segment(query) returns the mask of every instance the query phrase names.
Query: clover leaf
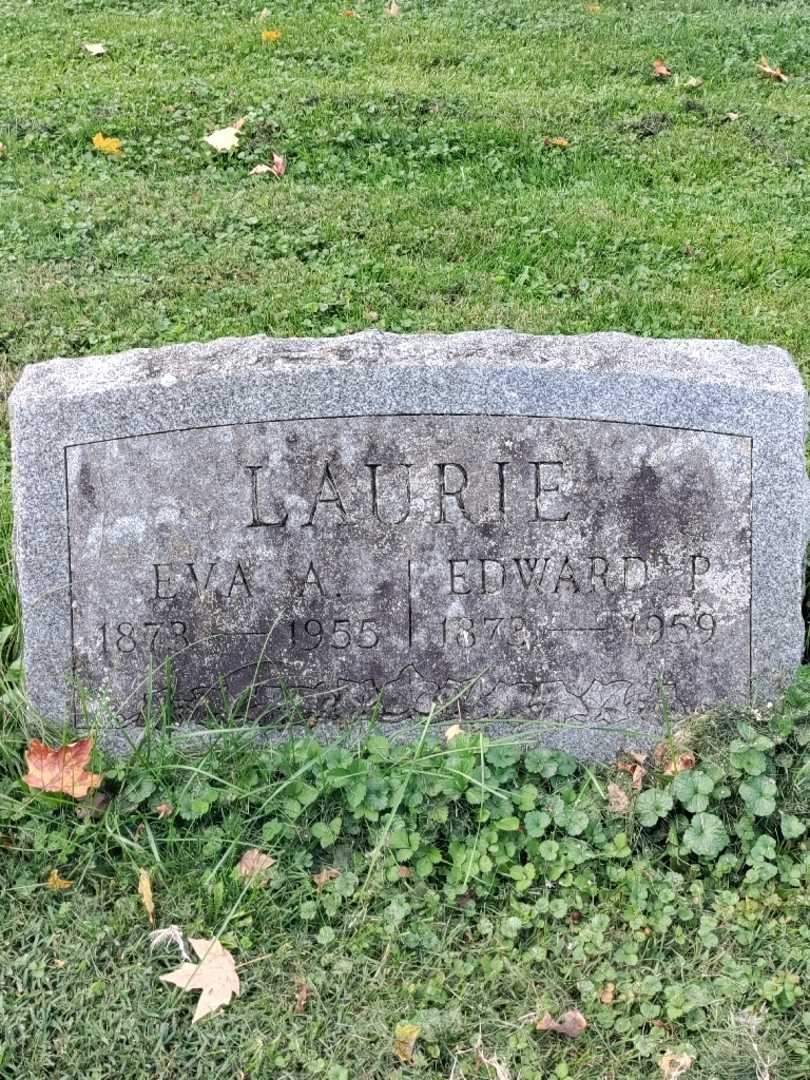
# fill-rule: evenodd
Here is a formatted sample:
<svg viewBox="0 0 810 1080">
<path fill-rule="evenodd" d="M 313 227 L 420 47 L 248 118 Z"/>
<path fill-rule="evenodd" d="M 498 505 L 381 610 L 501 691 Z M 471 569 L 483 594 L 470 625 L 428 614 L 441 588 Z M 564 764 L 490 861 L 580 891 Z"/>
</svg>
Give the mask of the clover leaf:
<svg viewBox="0 0 810 1080">
<path fill-rule="evenodd" d="M 646 827 L 652 827 L 671 810 L 674 804 L 672 797 L 669 793 L 660 789 L 650 788 L 639 795 L 636 805 L 640 823 Z"/>
<path fill-rule="evenodd" d="M 751 813 L 756 816 L 767 816 L 774 812 L 775 808 L 776 783 L 772 778 L 761 775 L 751 777 L 740 785 L 739 792 Z"/>
<path fill-rule="evenodd" d="M 781 823 L 781 831 L 784 838 L 789 840 L 797 838 L 805 832 L 806 826 L 799 818 L 794 815 L 782 812 L 780 815 Z"/>
<path fill-rule="evenodd" d="M 729 843 L 729 836 L 721 820 L 716 815 L 709 813 L 698 813 L 693 818 L 683 837 L 684 842 L 689 849 L 696 854 L 707 857 L 717 857 Z"/>
<path fill-rule="evenodd" d="M 711 777 L 699 769 L 693 769 L 677 774 L 674 778 L 671 789 L 676 798 L 681 802 L 690 813 L 700 813 L 707 809 L 709 802 L 708 796 L 713 792 L 714 782 Z"/>
</svg>

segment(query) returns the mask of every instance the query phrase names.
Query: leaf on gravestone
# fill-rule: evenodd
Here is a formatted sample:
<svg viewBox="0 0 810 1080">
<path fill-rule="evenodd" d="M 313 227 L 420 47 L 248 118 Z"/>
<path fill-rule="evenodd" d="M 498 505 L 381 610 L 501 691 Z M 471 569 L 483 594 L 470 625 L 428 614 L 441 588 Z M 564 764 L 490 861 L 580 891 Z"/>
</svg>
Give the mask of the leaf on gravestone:
<svg viewBox="0 0 810 1080">
<path fill-rule="evenodd" d="M 630 802 L 629 797 L 625 791 L 617 785 L 611 782 L 607 786 L 607 808 L 610 813 L 623 813 L 627 811 Z"/>
<path fill-rule="evenodd" d="M 309 988 L 306 982 L 299 980 L 296 985 L 296 992 L 294 1010 L 295 1014 L 304 1014 L 307 1002 L 310 992 Z"/>
<path fill-rule="evenodd" d="M 579 1010 L 570 1010 L 564 1013 L 560 1021 L 555 1021 L 549 1013 L 545 1013 L 543 1017 L 535 1023 L 537 1030 L 550 1030 L 570 1038 L 578 1038 L 588 1025 L 586 1020 Z"/>
<path fill-rule="evenodd" d="M 419 1026 L 409 1023 L 400 1023 L 395 1026 L 393 1051 L 398 1060 L 404 1064 L 408 1064 L 412 1062 L 414 1048 L 421 1031 Z"/>
<path fill-rule="evenodd" d="M 72 881 L 61 877 L 56 869 L 52 869 L 45 884 L 47 889 L 54 891 L 64 891 L 72 888 Z"/>
<path fill-rule="evenodd" d="M 144 869 L 140 869 L 139 874 L 138 887 L 138 891 L 151 924 L 155 925 L 155 909 L 152 891 L 151 877 L 148 870 Z"/>
<path fill-rule="evenodd" d="M 678 1054 L 673 1051 L 667 1051 L 659 1061 L 659 1068 L 662 1070 L 663 1080 L 677 1080 L 690 1068 L 695 1058 L 685 1053 Z"/>
<path fill-rule="evenodd" d="M 241 117 L 234 124 L 215 131 L 204 137 L 204 141 L 219 152 L 227 152 L 238 147 L 239 143 L 239 136 L 247 117 Z"/>
<path fill-rule="evenodd" d="M 458 736 L 464 734 L 463 729 L 460 724 L 453 724 L 444 731 L 444 739 L 447 744 L 448 743 Z"/>
<path fill-rule="evenodd" d="M 653 73 L 654 78 L 659 79 L 666 79 L 670 77 L 672 73 L 664 60 L 660 58 L 655 58 L 652 63 Z"/>
<path fill-rule="evenodd" d="M 82 43 L 82 47 L 92 56 L 98 56 L 106 54 L 106 48 L 103 43 Z"/>
<path fill-rule="evenodd" d="M 773 67 L 767 57 L 762 56 L 757 65 L 757 69 L 760 74 L 775 81 L 782 83 L 787 83 L 789 78 L 779 67 Z"/>
<path fill-rule="evenodd" d="M 401 11 L 400 5 L 395 0 L 391 0 L 390 4 L 387 4 L 384 10 L 386 15 L 390 17 L 397 17 L 400 15 Z"/>
<path fill-rule="evenodd" d="M 277 859 L 254 848 L 245 852 L 237 865 L 237 872 L 239 876 L 250 881 L 254 884 L 263 885 L 267 883 L 270 869 L 276 864 Z"/>
<path fill-rule="evenodd" d="M 87 771 L 93 744 L 93 737 L 89 736 L 58 748 L 51 748 L 38 740 L 32 740 L 25 754 L 28 771 L 23 780 L 29 788 L 66 794 L 78 799 L 86 796 L 91 790 L 99 787 L 104 776 Z"/>
<path fill-rule="evenodd" d="M 338 868 L 328 867 L 313 875 L 312 879 L 319 892 L 328 882 L 340 876 L 341 872 Z"/>
<path fill-rule="evenodd" d="M 199 959 L 199 963 L 184 963 L 171 972 L 160 976 L 161 981 L 177 986 L 183 991 L 200 990 L 201 994 L 194 1013 L 192 1023 L 196 1023 L 207 1015 L 228 1004 L 232 998 L 240 995 L 240 983 L 233 956 L 217 939 L 199 939 L 189 938 L 190 943 Z"/>
</svg>

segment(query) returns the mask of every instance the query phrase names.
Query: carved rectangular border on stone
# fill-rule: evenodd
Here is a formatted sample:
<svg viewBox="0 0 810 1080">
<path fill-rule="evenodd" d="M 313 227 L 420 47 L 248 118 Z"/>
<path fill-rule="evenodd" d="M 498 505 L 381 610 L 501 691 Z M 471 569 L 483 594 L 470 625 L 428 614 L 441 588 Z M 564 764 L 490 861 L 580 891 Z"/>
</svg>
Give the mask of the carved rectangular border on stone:
<svg viewBox="0 0 810 1080">
<path fill-rule="evenodd" d="M 439 429 L 479 423 L 494 438 L 500 423 L 506 433 L 522 419 L 544 418 L 564 432 L 566 423 L 603 422 L 685 432 L 716 439 L 717 451 L 740 453 L 738 488 L 745 491 L 748 564 L 737 569 L 750 580 L 750 602 L 745 612 L 745 663 L 755 695 L 769 697 L 784 683 L 800 659 L 803 636 L 801 606 L 806 504 L 804 456 L 805 393 L 797 370 L 784 350 L 719 341 L 660 341 L 607 333 L 575 338 L 545 338 L 491 331 L 477 333 L 400 336 L 371 332 L 340 339 L 236 339 L 128 352 L 117 356 L 54 360 L 25 370 L 11 398 L 16 563 L 23 608 L 27 685 L 33 707 L 54 721 L 73 714 L 74 632 L 71 587 L 70 491 L 77 483 L 79 463 L 103 465 L 104 455 L 126 440 L 177 433 L 233 429 L 235 438 L 250 439 L 249 426 L 298 421 L 335 432 L 367 418 L 382 427 L 392 418 L 412 416 L 413 438 L 431 416 Z"/>
</svg>

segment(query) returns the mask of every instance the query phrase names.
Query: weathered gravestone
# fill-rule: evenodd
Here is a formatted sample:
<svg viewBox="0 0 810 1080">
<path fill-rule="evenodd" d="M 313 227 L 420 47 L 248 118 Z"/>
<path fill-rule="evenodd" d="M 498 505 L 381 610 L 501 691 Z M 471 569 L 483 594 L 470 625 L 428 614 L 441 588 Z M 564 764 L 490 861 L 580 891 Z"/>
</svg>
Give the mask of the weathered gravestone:
<svg viewBox="0 0 810 1080">
<path fill-rule="evenodd" d="M 462 716 L 509 718 L 509 730 L 594 757 L 662 730 L 664 703 L 673 717 L 719 702 L 773 694 L 800 660 L 802 575 L 806 506 L 804 389 L 786 352 L 719 341 L 652 341 L 611 333 L 578 338 L 540 338 L 496 332 L 402 337 L 377 333 L 327 340 L 236 339 L 37 364 L 26 369 L 12 396 L 16 562 L 24 614 L 25 662 L 31 702 L 52 720 L 95 711 L 111 726 L 138 727 L 146 704 L 171 695 L 176 719 L 201 724 L 238 698 L 244 719 L 273 727 L 288 717 L 291 694 L 327 734 L 377 703 L 383 725 L 403 726 L 473 683 L 462 699 Z"/>
</svg>

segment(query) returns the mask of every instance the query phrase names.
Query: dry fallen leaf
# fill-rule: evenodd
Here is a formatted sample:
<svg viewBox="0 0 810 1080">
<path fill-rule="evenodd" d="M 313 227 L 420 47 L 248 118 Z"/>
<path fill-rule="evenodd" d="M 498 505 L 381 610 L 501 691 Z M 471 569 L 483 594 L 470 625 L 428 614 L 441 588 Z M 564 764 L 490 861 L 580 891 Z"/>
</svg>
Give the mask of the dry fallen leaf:
<svg viewBox="0 0 810 1080">
<path fill-rule="evenodd" d="M 544 145 L 549 148 L 566 149 L 570 146 L 569 140 L 561 137 L 544 138 Z"/>
<path fill-rule="evenodd" d="M 536 1023 L 537 1030 L 549 1030 L 566 1036 L 570 1038 L 577 1038 L 588 1026 L 586 1019 L 578 1010 L 568 1010 L 562 1017 L 560 1021 L 555 1021 L 548 1012 Z"/>
<path fill-rule="evenodd" d="M 401 10 L 400 5 L 394 0 L 392 0 L 384 9 L 386 15 L 390 17 L 399 17 Z"/>
<path fill-rule="evenodd" d="M 164 819 L 170 816 L 173 812 L 173 807 L 171 803 L 167 802 L 158 803 L 154 808 L 154 810 L 158 815 L 160 819 Z"/>
<path fill-rule="evenodd" d="M 171 972 L 160 976 L 161 981 L 175 985 L 185 991 L 200 990 L 201 994 L 194 1013 L 192 1024 L 197 1022 L 220 1007 L 228 1004 L 233 996 L 240 996 L 240 982 L 232 954 L 216 939 L 199 939 L 189 938 L 190 943 L 199 959 L 199 963 L 184 963 Z"/>
<path fill-rule="evenodd" d="M 728 122 L 734 122 L 740 118 L 740 112 L 729 111 L 724 115 L 724 120 Z"/>
<path fill-rule="evenodd" d="M 338 868 L 329 867 L 312 876 L 313 881 L 319 891 L 330 881 L 340 876 L 341 872 Z"/>
<path fill-rule="evenodd" d="M 151 877 L 148 870 L 142 868 L 139 873 L 138 892 L 141 898 L 151 924 L 155 925 L 155 909 L 152 891 Z"/>
<path fill-rule="evenodd" d="M 245 852 L 237 865 L 237 872 L 240 877 L 251 881 L 255 884 L 262 885 L 266 884 L 270 869 L 278 862 L 275 858 L 254 848 Z"/>
<path fill-rule="evenodd" d="M 394 1031 L 394 1044 L 393 1051 L 398 1060 L 404 1064 L 411 1063 L 414 1049 L 421 1030 L 419 1026 L 408 1023 L 398 1023 Z"/>
<path fill-rule="evenodd" d="M 296 988 L 296 994 L 295 999 L 294 1012 L 302 1015 L 305 1011 L 306 1005 L 310 992 L 308 985 L 303 981 L 298 981 Z"/>
<path fill-rule="evenodd" d="M 690 1067 L 694 1061 L 693 1057 L 685 1053 L 678 1054 L 673 1051 L 667 1051 L 659 1061 L 659 1066 L 663 1075 L 663 1080 L 676 1080 L 684 1074 Z"/>
<path fill-rule="evenodd" d="M 270 44 L 278 42 L 282 36 L 282 32 L 277 29 L 266 29 L 261 31 L 261 40 L 263 44 Z"/>
<path fill-rule="evenodd" d="M 602 9 L 602 5 L 598 3 L 586 3 L 584 6 L 586 12 L 590 13 L 595 14 L 599 13 Z"/>
<path fill-rule="evenodd" d="M 83 739 L 55 749 L 49 747 L 38 740 L 32 740 L 26 752 L 28 771 L 23 780 L 29 788 L 66 794 L 78 799 L 87 795 L 91 790 L 99 787 L 103 779 L 102 775 L 88 772 L 86 767 L 89 762 L 93 744 L 93 736 Z"/>
<path fill-rule="evenodd" d="M 496 1080 L 511 1080 L 510 1074 L 508 1068 L 501 1060 L 493 1056 L 489 1056 L 484 1047 L 480 1035 L 473 1049 L 476 1062 L 479 1066 L 483 1065 L 489 1076 L 489 1069 L 494 1071 Z"/>
<path fill-rule="evenodd" d="M 271 167 L 272 172 L 279 178 L 285 175 L 287 165 L 285 157 L 274 152 L 272 156 L 273 159 Z"/>
<path fill-rule="evenodd" d="M 789 77 L 778 67 L 772 67 L 767 57 L 762 56 L 757 65 L 757 69 L 761 75 L 781 83 L 787 83 Z"/>
<path fill-rule="evenodd" d="M 255 176 L 273 173 L 272 166 L 265 163 L 260 163 L 250 170 L 248 175 Z"/>
<path fill-rule="evenodd" d="M 351 18 L 357 17 L 357 13 L 353 10 L 346 10 L 342 13 L 344 17 Z"/>
<path fill-rule="evenodd" d="M 620 762 L 616 765 L 618 770 L 629 774 L 631 778 L 631 787 L 637 791 L 641 790 L 643 779 L 647 772 L 646 767 L 640 763 L 634 762 Z"/>
<path fill-rule="evenodd" d="M 670 77 L 672 73 L 663 59 L 657 58 L 652 61 L 653 76 L 658 79 L 665 79 Z"/>
<path fill-rule="evenodd" d="M 673 760 L 668 761 L 663 770 L 665 775 L 675 775 L 681 772 L 694 768 L 696 761 L 695 754 L 688 752 L 679 755 Z"/>
<path fill-rule="evenodd" d="M 628 809 L 630 800 L 626 792 L 620 787 L 612 782 L 607 785 L 607 808 L 610 813 L 623 813 Z"/>
<path fill-rule="evenodd" d="M 458 724 L 453 724 L 444 731 L 444 739 L 447 744 L 448 743 L 458 736 L 464 734 L 463 728 Z"/>
<path fill-rule="evenodd" d="M 61 878 L 57 870 L 53 869 L 50 873 L 46 882 L 46 888 L 53 891 L 64 891 L 72 888 L 72 881 L 67 879 Z"/>
<path fill-rule="evenodd" d="M 600 1002 L 604 1004 L 612 1004 L 615 997 L 615 985 L 609 981 L 603 989 L 600 995 Z"/>
<path fill-rule="evenodd" d="M 82 47 L 91 55 L 96 56 L 104 55 L 106 52 L 106 47 L 101 43 L 82 43 Z"/>
<path fill-rule="evenodd" d="M 215 131 L 204 137 L 204 141 L 217 151 L 222 152 L 227 152 L 238 147 L 240 133 L 245 123 L 246 117 L 242 117 L 234 123 L 234 124 Z"/>
</svg>

